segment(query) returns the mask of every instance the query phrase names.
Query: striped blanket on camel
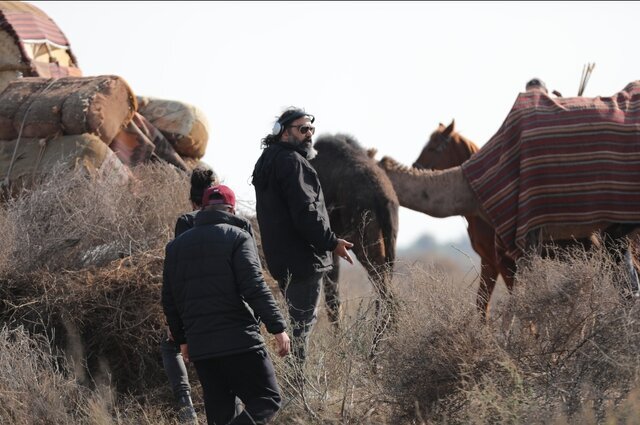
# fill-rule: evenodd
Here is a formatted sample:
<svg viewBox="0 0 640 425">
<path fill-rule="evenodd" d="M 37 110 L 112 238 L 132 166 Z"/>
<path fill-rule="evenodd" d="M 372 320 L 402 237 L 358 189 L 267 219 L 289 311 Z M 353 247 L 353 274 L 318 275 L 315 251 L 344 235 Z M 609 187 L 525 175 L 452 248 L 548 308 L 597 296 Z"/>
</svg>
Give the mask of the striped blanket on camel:
<svg viewBox="0 0 640 425">
<path fill-rule="evenodd" d="M 496 231 L 496 242 L 511 258 L 517 258 L 525 252 L 525 239 L 528 233 L 545 225 L 590 224 L 600 222 L 623 223 L 640 223 L 640 81 L 634 81 L 613 96 L 589 98 L 584 97 L 556 98 L 538 89 L 520 93 L 507 117 L 495 135 L 478 152 L 462 165 L 463 173 Z"/>
</svg>

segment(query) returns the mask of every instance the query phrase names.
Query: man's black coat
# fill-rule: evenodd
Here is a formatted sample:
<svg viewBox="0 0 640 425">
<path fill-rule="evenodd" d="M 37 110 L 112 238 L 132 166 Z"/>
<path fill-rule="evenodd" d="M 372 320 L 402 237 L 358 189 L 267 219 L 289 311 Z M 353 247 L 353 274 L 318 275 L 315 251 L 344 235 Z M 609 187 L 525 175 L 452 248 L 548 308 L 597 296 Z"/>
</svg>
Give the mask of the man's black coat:
<svg viewBox="0 0 640 425">
<path fill-rule="evenodd" d="M 285 279 L 290 273 L 293 277 L 304 278 L 318 272 L 331 270 L 333 264 L 331 253 L 337 245 L 338 239 L 331 229 L 324 198 L 317 174 L 302 152 L 289 143 L 275 142 L 266 147 L 254 168 L 253 179 L 256 195 L 256 210 L 264 253 L 269 271 L 275 279 Z"/>
<path fill-rule="evenodd" d="M 183 233 L 166 246 L 162 294 L 162 305 L 176 343 L 188 343 L 190 358 L 196 360 L 229 355 L 256 349 L 264 345 L 264 340 L 260 334 L 259 321 L 264 322 L 269 333 L 276 334 L 284 331 L 286 326 L 270 290 L 264 281 L 255 242 L 249 232 L 245 230 L 246 221 L 231 214 L 220 211 L 201 211 L 195 217 L 195 227 Z"/>
</svg>

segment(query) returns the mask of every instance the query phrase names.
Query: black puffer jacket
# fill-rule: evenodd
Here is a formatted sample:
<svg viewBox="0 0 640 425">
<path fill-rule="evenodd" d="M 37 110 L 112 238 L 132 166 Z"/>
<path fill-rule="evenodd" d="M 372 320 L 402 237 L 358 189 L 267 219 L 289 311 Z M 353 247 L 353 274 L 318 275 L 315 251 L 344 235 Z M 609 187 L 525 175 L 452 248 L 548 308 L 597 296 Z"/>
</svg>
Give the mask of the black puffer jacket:
<svg viewBox="0 0 640 425">
<path fill-rule="evenodd" d="M 177 237 L 188 230 L 194 227 L 196 214 L 200 212 L 200 210 L 196 210 L 181 215 L 176 221 L 174 237 Z M 239 227 L 249 232 L 252 237 L 254 237 L 253 230 L 251 225 L 249 221 L 245 219 L 235 215 L 234 223 Z"/>
<path fill-rule="evenodd" d="M 285 278 L 289 272 L 293 277 L 304 278 L 316 272 L 331 270 L 332 266 L 331 252 L 337 245 L 337 238 L 331 229 L 323 194 L 317 174 L 302 152 L 289 143 L 275 142 L 265 148 L 255 166 L 253 174 L 253 183 L 256 193 L 256 211 L 267 265 L 272 276 L 277 279 Z"/>
<path fill-rule="evenodd" d="M 259 326 L 260 320 L 265 323 L 268 332 L 275 334 L 285 331 L 285 322 L 269 289 L 264 280 L 254 240 L 248 232 L 242 228 L 247 222 L 231 214 L 220 211 L 201 211 L 196 215 L 194 228 L 182 234 L 167 245 L 165 258 L 162 294 L 162 305 L 174 339 L 179 344 L 187 342 L 191 359 L 197 360 L 254 350 L 264 345 Z"/>
</svg>

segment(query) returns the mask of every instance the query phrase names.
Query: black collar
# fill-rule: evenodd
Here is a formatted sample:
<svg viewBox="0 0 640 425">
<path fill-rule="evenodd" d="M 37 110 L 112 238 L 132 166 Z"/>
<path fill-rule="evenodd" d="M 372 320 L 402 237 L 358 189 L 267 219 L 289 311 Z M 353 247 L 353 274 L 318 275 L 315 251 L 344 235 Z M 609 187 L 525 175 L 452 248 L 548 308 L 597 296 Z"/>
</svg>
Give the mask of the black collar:
<svg viewBox="0 0 640 425">
<path fill-rule="evenodd" d="M 302 157 L 306 159 L 306 151 L 303 149 L 291 143 L 287 142 L 277 141 L 278 142 L 274 142 L 270 145 L 276 145 L 286 149 L 293 150 L 300 154 Z"/>
<path fill-rule="evenodd" d="M 208 210 L 210 211 L 201 210 L 196 215 L 194 223 L 195 227 L 213 224 L 227 224 L 246 229 L 248 224 L 248 222 L 244 219 L 228 212 L 216 210 Z"/>
</svg>

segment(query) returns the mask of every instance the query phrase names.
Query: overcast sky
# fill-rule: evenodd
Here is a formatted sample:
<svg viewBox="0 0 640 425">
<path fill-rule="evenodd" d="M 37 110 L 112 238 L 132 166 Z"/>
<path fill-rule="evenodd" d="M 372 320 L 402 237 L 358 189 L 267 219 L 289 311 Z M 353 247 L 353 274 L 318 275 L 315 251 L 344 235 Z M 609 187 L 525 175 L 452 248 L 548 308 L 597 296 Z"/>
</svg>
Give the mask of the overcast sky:
<svg viewBox="0 0 640 425">
<path fill-rule="evenodd" d="M 381 154 L 411 165 L 436 125 L 455 119 L 457 130 L 481 146 L 497 131 L 527 80 L 537 76 L 565 96 L 575 96 L 584 64 L 596 62 L 585 96 L 609 96 L 640 77 L 637 20 L 640 15 L 640 3 L 630 2 L 205 2 L 35 2 L 65 32 L 84 75 L 116 74 L 124 78 L 136 94 L 183 101 L 201 108 L 209 120 L 210 138 L 204 159 L 233 190 L 246 208 L 252 208 L 255 197 L 249 178 L 260 152 L 260 139 L 270 131 L 275 118 L 289 105 L 301 106 L 316 116 L 317 134 L 342 132 L 353 135 L 366 147 L 376 147 Z M 464 218 L 435 219 L 402 208 L 400 218 L 399 246 L 407 246 L 423 233 L 430 233 L 441 242 L 456 241 L 467 232 Z"/>
</svg>

